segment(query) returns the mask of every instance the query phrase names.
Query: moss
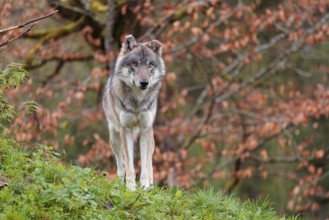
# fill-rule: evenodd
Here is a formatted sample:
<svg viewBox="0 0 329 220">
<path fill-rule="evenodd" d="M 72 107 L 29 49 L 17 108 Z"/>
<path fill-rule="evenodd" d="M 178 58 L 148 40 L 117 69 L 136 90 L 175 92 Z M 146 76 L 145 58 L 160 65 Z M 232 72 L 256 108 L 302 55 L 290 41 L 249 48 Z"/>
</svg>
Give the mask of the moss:
<svg viewBox="0 0 329 220">
<path fill-rule="evenodd" d="M 43 30 L 35 31 L 29 34 L 30 39 L 31 38 L 41 38 L 29 52 L 26 59 L 25 60 L 25 65 L 26 67 L 30 67 L 32 63 L 36 53 L 40 50 L 43 45 L 47 43 L 51 40 L 56 40 L 61 37 L 68 35 L 78 30 L 82 26 L 86 19 L 83 15 L 77 21 L 70 23 L 63 27 L 51 29 L 49 30 Z"/>
</svg>

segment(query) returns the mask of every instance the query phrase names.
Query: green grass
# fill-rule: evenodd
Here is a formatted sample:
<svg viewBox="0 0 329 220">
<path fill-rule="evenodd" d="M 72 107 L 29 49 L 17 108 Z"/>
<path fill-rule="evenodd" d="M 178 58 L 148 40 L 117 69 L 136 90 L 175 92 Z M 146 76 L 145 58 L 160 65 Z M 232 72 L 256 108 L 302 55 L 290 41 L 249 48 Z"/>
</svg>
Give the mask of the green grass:
<svg viewBox="0 0 329 220">
<path fill-rule="evenodd" d="M 109 180 L 101 173 L 89 168 L 83 168 L 76 166 L 63 164 L 60 159 L 60 155 L 48 147 L 41 146 L 31 151 L 22 151 L 16 142 L 0 137 L 0 181 L 6 182 L 7 186 L 0 188 L 0 219 L 189 219 L 281 219 L 287 219 L 276 214 L 269 201 L 249 201 L 243 202 L 233 196 L 226 196 L 212 188 L 205 190 L 196 189 L 191 191 L 186 191 L 179 189 L 161 188 L 155 187 L 147 191 L 141 190 L 134 192 L 127 191 L 121 180 Z"/>
</svg>

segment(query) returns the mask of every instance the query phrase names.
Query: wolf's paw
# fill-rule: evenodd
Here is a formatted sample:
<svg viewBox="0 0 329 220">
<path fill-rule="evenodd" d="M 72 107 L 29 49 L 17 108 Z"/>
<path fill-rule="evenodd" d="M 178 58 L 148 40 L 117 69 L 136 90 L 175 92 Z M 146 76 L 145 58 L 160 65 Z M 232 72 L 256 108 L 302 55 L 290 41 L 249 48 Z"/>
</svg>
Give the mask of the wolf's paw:
<svg viewBox="0 0 329 220">
<path fill-rule="evenodd" d="M 141 175 L 140 178 L 140 185 L 142 189 L 146 189 L 150 187 L 151 183 L 150 185 L 149 177 L 146 175 Z"/>
<path fill-rule="evenodd" d="M 150 186 L 150 184 L 148 183 L 143 183 L 145 184 L 141 183 L 141 188 L 144 189 L 144 190 L 149 188 Z"/>
<path fill-rule="evenodd" d="M 117 176 L 116 178 L 122 183 L 125 181 L 125 177 L 123 176 Z"/>
<path fill-rule="evenodd" d="M 153 184 L 150 184 L 146 185 L 141 185 L 141 188 L 146 191 L 151 190 L 155 187 L 154 186 Z"/>
<path fill-rule="evenodd" d="M 141 178 L 140 181 L 140 185 L 143 190 L 144 188 L 144 190 L 149 188 L 150 186 L 150 181 L 149 183 L 148 178 Z"/>
<path fill-rule="evenodd" d="M 124 180 L 125 174 L 125 170 L 123 169 L 118 169 L 117 174 L 117 176 L 123 178 Z"/>
<path fill-rule="evenodd" d="M 136 191 L 136 182 L 134 181 L 128 181 L 127 179 L 126 184 L 126 186 L 128 190 L 132 191 Z"/>
</svg>

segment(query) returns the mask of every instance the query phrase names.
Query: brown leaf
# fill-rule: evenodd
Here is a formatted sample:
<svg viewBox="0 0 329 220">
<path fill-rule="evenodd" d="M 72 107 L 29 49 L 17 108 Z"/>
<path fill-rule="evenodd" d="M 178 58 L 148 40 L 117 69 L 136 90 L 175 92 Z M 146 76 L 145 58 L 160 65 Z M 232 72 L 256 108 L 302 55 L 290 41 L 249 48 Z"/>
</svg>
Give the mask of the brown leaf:
<svg viewBox="0 0 329 220">
<path fill-rule="evenodd" d="M 315 169 L 314 165 L 310 164 L 312 165 L 308 165 L 307 169 L 309 173 L 314 174 L 316 169 Z"/>
<path fill-rule="evenodd" d="M 0 177 L 0 189 L 5 188 L 3 187 L 7 186 L 7 183 L 5 179 Z"/>
<path fill-rule="evenodd" d="M 262 150 L 260 151 L 260 155 L 264 160 L 268 160 L 268 154 L 266 150 Z"/>
<path fill-rule="evenodd" d="M 324 158 L 325 154 L 325 151 L 322 149 L 320 150 L 315 151 L 315 155 L 314 155 L 316 159 L 320 159 Z"/>
</svg>

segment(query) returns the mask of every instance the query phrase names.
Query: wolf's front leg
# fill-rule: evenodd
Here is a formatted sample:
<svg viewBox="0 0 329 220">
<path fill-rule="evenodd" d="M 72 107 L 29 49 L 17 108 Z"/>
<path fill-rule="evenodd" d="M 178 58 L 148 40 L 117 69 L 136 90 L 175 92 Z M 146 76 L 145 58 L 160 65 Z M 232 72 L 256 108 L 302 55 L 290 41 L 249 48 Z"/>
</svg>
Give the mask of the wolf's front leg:
<svg viewBox="0 0 329 220">
<path fill-rule="evenodd" d="M 148 188 L 152 183 L 153 185 L 153 176 L 152 161 L 152 157 L 154 149 L 154 143 L 153 130 L 154 129 L 150 128 L 149 129 L 145 129 L 141 130 L 140 137 L 140 143 L 141 165 L 141 173 L 140 180 L 141 186 L 144 188 Z"/>
<path fill-rule="evenodd" d="M 134 145 L 133 136 L 132 130 L 127 128 L 122 127 L 120 132 L 121 142 L 121 146 L 124 158 L 126 174 L 126 185 L 128 189 L 133 191 L 136 190 L 136 179 L 135 181 L 136 176 L 134 167 L 133 156 Z"/>
</svg>

